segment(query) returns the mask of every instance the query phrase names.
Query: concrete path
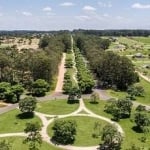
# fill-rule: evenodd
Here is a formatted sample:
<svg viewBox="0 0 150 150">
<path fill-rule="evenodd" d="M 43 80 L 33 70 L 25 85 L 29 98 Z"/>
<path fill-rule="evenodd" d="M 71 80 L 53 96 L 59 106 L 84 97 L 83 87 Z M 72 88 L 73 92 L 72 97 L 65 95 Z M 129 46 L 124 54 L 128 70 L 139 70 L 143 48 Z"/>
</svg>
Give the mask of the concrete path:
<svg viewBox="0 0 150 150">
<path fill-rule="evenodd" d="M 139 75 L 141 77 L 145 80 L 149 82 L 150 82 L 150 78 L 149 78 L 141 73 L 139 72 L 137 72 Z"/>
<path fill-rule="evenodd" d="M 28 135 L 23 132 L 20 133 L 8 133 L 0 134 L 0 137 L 9 137 L 16 136 L 14 137 L 19 136 L 23 136 L 24 137 Z"/>
<path fill-rule="evenodd" d="M 97 89 L 92 90 L 96 92 L 99 94 L 100 98 L 100 99 L 104 100 L 108 100 L 112 98 L 113 97 L 109 95 L 106 91 L 107 90 Z"/>
<path fill-rule="evenodd" d="M 124 136 L 124 132 L 120 125 L 118 123 L 114 122 L 111 120 L 105 117 L 101 116 L 98 115 L 93 113 L 93 112 L 86 108 L 86 107 L 82 98 L 78 101 L 80 102 L 79 108 L 75 111 L 69 114 L 65 115 L 50 115 L 37 112 L 34 113 L 42 120 L 43 126 L 41 132 L 41 133 L 43 140 L 55 146 L 56 146 L 55 144 L 50 141 L 50 138 L 48 134 L 47 133 L 47 127 L 53 122 L 55 118 L 60 118 L 58 119 L 62 118 L 77 116 L 86 116 L 100 119 L 105 121 L 111 124 L 115 125 L 119 132 Z M 66 150 L 96 150 L 98 148 L 98 144 L 97 146 L 85 147 L 78 147 L 70 145 L 62 146 L 64 145 L 57 145 L 57 146 Z M 84 111 L 88 114 L 83 114 L 79 112 Z M 47 117 L 51 118 L 49 121 L 47 118 Z"/>
</svg>

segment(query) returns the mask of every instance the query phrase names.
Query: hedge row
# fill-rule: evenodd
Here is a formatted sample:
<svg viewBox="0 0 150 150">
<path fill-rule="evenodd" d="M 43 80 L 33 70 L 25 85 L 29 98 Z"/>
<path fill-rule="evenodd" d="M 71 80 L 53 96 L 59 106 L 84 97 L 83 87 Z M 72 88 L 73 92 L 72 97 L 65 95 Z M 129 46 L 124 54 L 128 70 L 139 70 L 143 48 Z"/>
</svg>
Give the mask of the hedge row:
<svg viewBox="0 0 150 150">
<path fill-rule="evenodd" d="M 80 89 L 82 93 L 91 93 L 92 91 L 93 86 L 94 88 L 94 81 L 93 77 L 91 73 L 86 66 L 85 62 L 84 61 L 83 57 L 80 51 L 78 50 L 80 49 L 75 49 L 74 52 L 75 52 L 75 56 L 76 66 L 78 71 L 77 75 L 78 83 Z"/>
</svg>

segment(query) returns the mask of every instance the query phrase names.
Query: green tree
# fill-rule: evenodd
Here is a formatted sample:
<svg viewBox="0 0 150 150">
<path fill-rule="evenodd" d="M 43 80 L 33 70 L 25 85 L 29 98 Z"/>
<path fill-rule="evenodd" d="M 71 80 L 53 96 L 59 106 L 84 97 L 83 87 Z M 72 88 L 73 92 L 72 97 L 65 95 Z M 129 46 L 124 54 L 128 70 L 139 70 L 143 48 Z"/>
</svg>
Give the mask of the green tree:
<svg viewBox="0 0 150 150">
<path fill-rule="evenodd" d="M 25 97 L 25 98 L 20 100 L 19 103 L 19 108 L 21 112 L 26 113 L 30 113 L 34 111 L 35 110 L 37 101 L 36 98 L 29 96 L 30 97 Z"/>
<path fill-rule="evenodd" d="M 61 144 L 72 144 L 74 142 L 76 133 L 76 126 L 77 126 L 75 121 L 71 120 L 66 120 L 68 121 L 62 120 L 56 120 L 53 127 L 54 133 L 52 138 L 56 143 Z"/>
<path fill-rule="evenodd" d="M 139 96 L 143 96 L 144 94 L 144 88 L 142 86 L 136 85 L 137 86 L 132 86 L 128 87 L 127 91 L 128 95 L 129 98 L 130 96 L 131 100 L 135 100 L 136 98 L 134 97 Z"/>
<path fill-rule="evenodd" d="M 16 85 L 15 85 L 11 87 L 11 90 L 16 96 L 18 102 L 20 99 L 21 94 L 24 92 L 24 89 L 22 85 L 18 84 Z"/>
<path fill-rule="evenodd" d="M 101 139 L 103 142 L 104 143 L 100 144 L 100 150 L 120 150 L 121 148 L 121 144 L 123 139 L 121 133 L 118 131 L 117 130 L 113 125 L 108 125 L 104 126 L 104 127 L 102 131 L 102 134 Z"/>
<path fill-rule="evenodd" d="M 95 92 L 93 92 L 90 97 L 91 103 L 95 104 L 98 103 L 98 102 L 100 99 L 99 93 Z"/>
<path fill-rule="evenodd" d="M 131 117 L 130 116 L 132 108 L 132 104 L 133 105 L 131 101 L 126 99 L 122 99 L 115 101 L 115 100 L 105 105 L 105 110 L 106 112 L 111 114 L 113 115 L 113 119 L 117 121 L 119 121 L 119 119 Z"/>
<path fill-rule="evenodd" d="M 81 98 L 81 93 L 78 87 L 70 87 L 68 99 L 68 103 L 74 103 L 78 102 L 79 98 Z"/>
<path fill-rule="evenodd" d="M 50 87 L 49 86 L 49 85 L 46 81 L 42 79 L 37 79 L 39 80 L 34 81 L 32 85 L 32 95 L 35 96 L 39 96 L 37 97 L 44 96 L 45 96 L 46 92 L 48 92 Z"/>
<path fill-rule="evenodd" d="M 137 129 L 143 132 L 149 132 L 150 123 L 150 119 L 148 115 L 145 113 L 137 112 L 139 113 L 135 113 L 134 121 L 135 121 Z"/>
<path fill-rule="evenodd" d="M 44 36 L 40 41 L 39 43 L 39 47 L 42 48 L 46 48 L 48 46 L 49 42 L 49 37 L 48 36 Z"/>
<path fill-rule="evenodd" d="M 97 67 L 97 75 L 98 79 L 101 84 L 101 86 L 107 87 L 111 87 L 115 85 L 118 89 L 122 90 L 126 90 L 128 86 L 129 86 L 138 81 L 138 76 L 136 72 L 135 74 L 135 70 L 134 67 L 132 63 L 127 57 L 121 56 L 118 55 L 112 52 L 104 52 L 99 59 L 99 63 Z"/>
<path fill-rule="evenodd" d="M 141 112 L 142 111 L 146 111 L 146 106 L 140 105 L 139 104 L 136 108 L 136 111 Z"/>
<path fill-rule="evenodd" d="M 39 131 L 41 130 L 41 127 L 38 122 L 34 123 L 27 123 L 26 125 L 26 129 L 25 127 L 24 132 L 28 134 L 27 138 L 22 142 L 26 144 L 27 142 L 29 145 L 29 150 L 39 150 L 39 146 L 41 146 L 42 142 L 42 138 Z"/>
<path fill-rule="evenodd" d="M 0 53 L 0 82 L 4 81 L 8 81 L 4 79 L 7 79 L 5 78 L 5 74 L 7 74 L 7 69 L 5 68 L 9 68 L 11 63 L 7 56 L 8 55 L 6 55 L 2 53 Z"/>
<path fill-rule="evenodd" d="M 11 84 L 7 82 L 1 82 L 0 85 L 0 99 L 4 100 L 5 98 L 5 94 L 8 90 L 9 88 L 10 90 Z"/>
<path fill-rule="evenodd" d="M 32 77 L 34 81 L 38 79 L 43 79 L 47 81 L 47 82 L 51 81 L 52 77 L 53 66 L 52 64 L 56 62 L 52 62 L 51 57 L 54 57 L 52 56 L 50 57 L 46 52 L 42 51 L 39 52 L 35 52 L 31 60 L 30 61 L 30 69 L 32 76 Z"/>
</svg>

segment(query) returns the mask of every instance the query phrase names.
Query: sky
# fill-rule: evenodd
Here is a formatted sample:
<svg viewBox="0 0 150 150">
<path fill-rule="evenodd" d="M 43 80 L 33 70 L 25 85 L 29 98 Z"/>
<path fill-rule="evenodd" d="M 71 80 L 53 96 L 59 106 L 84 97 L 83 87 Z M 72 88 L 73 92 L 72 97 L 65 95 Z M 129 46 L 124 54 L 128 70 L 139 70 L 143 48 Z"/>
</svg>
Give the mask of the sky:
<svg viewBox="0 0 150 150">
<path fill-rule="evenodd" d="M 95 29 L 99 30 L 106 29 L 150 29 L 150 0 L 0 0 L 0 30 L 62 30 L 85 29 Z"/>
</svg>

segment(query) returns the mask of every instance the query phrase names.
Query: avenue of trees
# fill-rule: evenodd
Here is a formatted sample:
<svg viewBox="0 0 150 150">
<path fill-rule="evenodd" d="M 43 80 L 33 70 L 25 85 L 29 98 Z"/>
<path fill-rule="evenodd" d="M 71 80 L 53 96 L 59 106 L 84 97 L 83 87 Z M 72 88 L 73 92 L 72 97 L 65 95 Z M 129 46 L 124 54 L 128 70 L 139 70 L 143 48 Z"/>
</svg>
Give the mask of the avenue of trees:
<svg viewBox="0 0 150 150">
<path fill-rule="evenodd" d="M 78 84 L 80 89 L 82 93 L 89 93 L 92 91 L 92 87 L 93 88 L 95 83 L 94 82 L 93 76 L 92 76 L 91 72 L 90 72 L 85 64 L 85 63 L 81 54 L 79 50 L 77 49 L 75 49 L 74 52 L 75 52 L 75 56 L 76 66 L 78 71 L 77 74 Z"/>
<path fill-rule="evenodd" d="M 90 35 L 86 35 L 80 34 L 82 35 L 76 35 L 75 37 L 76 45 L 80 50 L 83 55 L 87 58 L 88 62 L 89 65 L 93 73 L 97 79 L 98 83 L 98 85 L 107 88 L 107 87 L 112 88 L 110 87 L 121 90 L 125 90 L 131 85 L 139 80 L 137 73 L 135 73 L 135 70 L 133 65 L 131 61 L 127 58 L 126 57 L 117 55 L 112 52 L 107 51 L 105 50 L 109 47 L 110 43 L 109 39 L 103 39 L 98 36 Z"/>
<path fill-rule="evenodd" d="M 29 49 L 24 49 L 18 50 L 16 46 L 8 47 L 1 47 L 0 50 L 0 84 L 3 86 L 0 86 L 0 96 L 2 100 L 6 100 L 10 102 L 18 102 L 20 98 L 20 96 L 24 91 L 24 89 L 26 89 L 34 96 L 44 96 L 46 92 L 50 89 L 53 82 L 54 78 L 57 74 L 58 70 L 58 66 L 60 62 L 62 57 L 62 53 L 67 51 L 71 48 L 70 35 L 68 34 L 50 34 L 52 35 L 43 36 L 40 40 L 39 44 L 39 48 L 37 50 Z"/>
</svg>

